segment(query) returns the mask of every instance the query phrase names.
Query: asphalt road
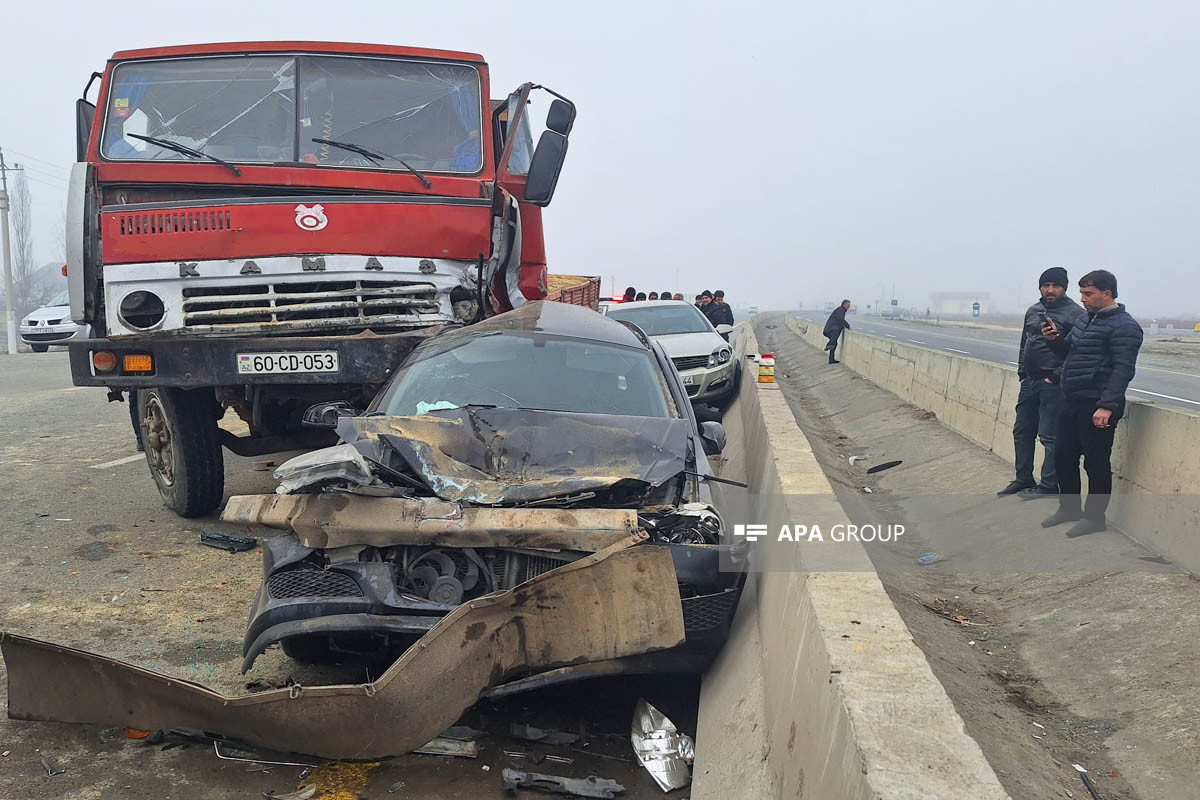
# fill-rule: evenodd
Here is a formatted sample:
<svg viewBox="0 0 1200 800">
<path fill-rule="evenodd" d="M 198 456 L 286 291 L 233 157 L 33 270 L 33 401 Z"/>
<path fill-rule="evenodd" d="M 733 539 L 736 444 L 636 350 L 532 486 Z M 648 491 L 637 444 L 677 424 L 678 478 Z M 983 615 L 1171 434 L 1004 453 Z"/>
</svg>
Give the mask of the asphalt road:
<svg viewBox="0 0 1200 800">
<path fill-rule="evenodd" d="M 849 322 L 854 330 L 996 363 L 1016 366 L 1020 332 L 952 326 L 936 326 L 932 324 L 858 316 L 851 316 Z M 1136 375 L 1129 390 L 1135 397 L 1162 404 L 1200 410 L 1200 365 L 1172 363 L 1172 357 L 1143 353 L 1139 360 Z"/>
<path fill-rule="evenodd" d="M 242 694 L 283 685 L 290 677 L 303 685 L 362 682 L 365 668 L 356 662 L 316 667 L 291 661 L 275 646 L 258 659 L 249 675 L 240 675 L 241 642 L 250 605 L 261 580 L 261 551 L 232 554 L 198 545 L 201 530 L 262 537 L 269 530 L 224 524 L 215 517 L 183 520 L 164 508 L 135 444 L 126 404 L 106 402 L 104 389 L 72 387 L 65 350 L 42 354 L 0 355 L 0 568 L 0 629 L 110 656 L 231 694 Z M 137 798 L 258 798 L 266 792 L 289 792 L 317 778 L 320 790 L 313 800 L 344 798 L 454 800 L 503 797 L 502 768 L 539 768 L 502 752 L 530 749 L 507 736 L 510 721 L 588 734 L 589 751 L 568 751 L 574 764 L 542 764 L 541 771 L 576 777 L 592 774 L 621 781 L 629 798 L 662 797 L 650 774 L 634 763 L 628 737 L 633 708 L 639 695 L 647 698 L 690 734 L 695 731 L 699 680 L 677 676 L 595 680 L 499 701 L 482 701 L 465 714 L 462 722 L 487 731 L 477 760 L 411 754 L 372 765 L 332 762 L 303 782 L 294 766 L 251 772 L 247 764 L 217 759 L 211 747 L 192 745 L 165 750 L 127 738 L 122 728 L 20 721 L 7 718 L 7 670 L 0 667 L 0 798 L 23 800 Z M 255 471 L 253 461 L 225 453 L 226 495 L 271 492 L 275 486 L 270 471 Z M 66 771 L 49 776 L 42 760 Z M 53 674 L 46 676 L 48 690 L 56 691 Z"/>
</svg>

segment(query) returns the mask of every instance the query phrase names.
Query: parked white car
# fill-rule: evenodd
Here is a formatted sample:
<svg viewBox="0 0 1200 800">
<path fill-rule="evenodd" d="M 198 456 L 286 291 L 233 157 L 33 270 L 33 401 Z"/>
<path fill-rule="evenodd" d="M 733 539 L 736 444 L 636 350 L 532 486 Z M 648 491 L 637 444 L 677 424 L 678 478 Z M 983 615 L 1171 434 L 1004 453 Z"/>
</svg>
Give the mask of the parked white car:
<svg viewBox="0 0 1200 800">
<path fill-rule="evenodd" d="M 36 352 L 45 352 L 53 345 L 66 345 L 68 341 L 77 338 L 89 338 L 89 326 L 75 323 L 71 318 L 68 292 L 64 290 L 45 305 L 29 314 L 19 322 L 19 337 Z"/>
<path fill-rule="evenodd" d="M 736 388 L 741 366 L 732 356 L 732 348 L 725 338 L 734 328 L 728 325 L 714 326 L 694 304 L 684 301 L 666 301 L 656 300 L 615 304 L 606 311 L 610 318 L 633 323 L 662 346 L 675 365 L 693 405 L 708 405 L 722 408 L 732 401 Z"/>
</svg>

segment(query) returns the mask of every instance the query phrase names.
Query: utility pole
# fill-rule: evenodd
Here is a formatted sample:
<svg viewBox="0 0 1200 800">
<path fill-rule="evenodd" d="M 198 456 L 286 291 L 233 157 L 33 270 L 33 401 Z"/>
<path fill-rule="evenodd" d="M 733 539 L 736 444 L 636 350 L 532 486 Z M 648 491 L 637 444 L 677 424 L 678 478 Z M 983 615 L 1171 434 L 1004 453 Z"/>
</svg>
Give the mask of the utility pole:
<svg viewBox="0 0 1200 800">
<path fill-rule="evenodd" d="M 17 353 L 16 321 L 15 312 L 15 297 L 13 288 L 9 225 L 9 197 L 7 189 L 7 171 L 21 171 L 19 163 L 8 168 L 4 161 L 2 149 L 0 147 L 0 236 L 2 236 L 2 246 L 6 308 L 7 352 L 12 355 Z"/>
</svg>

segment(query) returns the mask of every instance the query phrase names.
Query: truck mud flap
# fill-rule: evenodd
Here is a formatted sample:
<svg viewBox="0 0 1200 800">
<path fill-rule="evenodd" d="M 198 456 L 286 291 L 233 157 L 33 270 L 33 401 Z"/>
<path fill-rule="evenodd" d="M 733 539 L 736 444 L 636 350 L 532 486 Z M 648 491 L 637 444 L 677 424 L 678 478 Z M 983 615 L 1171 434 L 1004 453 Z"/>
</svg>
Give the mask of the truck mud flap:
<svg viewBox="0 0 1200 800">
<path fill-rule="evenodd" d="M 456 608 L 394 662 L 380 678 L 371 683 L 286 688 L 230 697 L 193 683 L 102 656 L 8 633 L 0 641 L 8 673 L 9 717 L 16 719 L 85 723 L 153 730 L 187 728 L 215 732 L 261 747 L 334 759 L 373 759 L 399 755 L 418 748 L 452 725 L 488 688 L 539 671 L 672 648 L 684 641 L 684 623 L 671 554 L 664 548 L 635 546 L 647 538 L 642 533 L 507 590 L 479 598 Z"/>
</svg>

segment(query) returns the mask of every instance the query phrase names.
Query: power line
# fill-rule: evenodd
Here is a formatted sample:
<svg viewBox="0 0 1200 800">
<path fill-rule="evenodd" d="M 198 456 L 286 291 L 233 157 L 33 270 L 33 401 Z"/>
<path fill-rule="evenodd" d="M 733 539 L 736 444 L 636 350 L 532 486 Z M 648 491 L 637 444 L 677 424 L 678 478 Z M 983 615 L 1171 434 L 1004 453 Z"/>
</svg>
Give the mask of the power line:
<svg viewBox="0 0 1200 800">
<path fill-rule="evenodd" d="M 10 148 L 9 152 L 22 156 L 24 158 L 28 158 L 46 165 L 54 167 L 63 171 L 69 171 L 68 169 L 60 164 L 42 159 Z"/>
<path fill-rule="evenodd" d="M 68 186 L 53 184 L 39 178 L 36 178 L 26 173 L 25 179 L 36 182 L 51 188 L 61 191 L 68 191 Z"/>
<path fill-rule="evenodd" d="M 32 170 L 43 176 L 66 183 L 67 183 L 67 179 L 53 174 L 49 172 L 30 165 L 26 163 L 22 163 L 21 166 L 28 170 Z"/>
</svg>

